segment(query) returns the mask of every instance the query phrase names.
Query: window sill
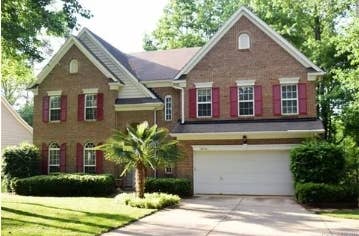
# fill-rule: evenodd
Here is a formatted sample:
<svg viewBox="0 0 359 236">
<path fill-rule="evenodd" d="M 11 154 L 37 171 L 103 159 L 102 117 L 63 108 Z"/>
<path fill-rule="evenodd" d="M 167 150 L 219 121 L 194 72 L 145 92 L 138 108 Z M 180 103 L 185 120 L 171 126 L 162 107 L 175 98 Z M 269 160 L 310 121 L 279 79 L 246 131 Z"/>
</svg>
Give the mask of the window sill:
<svg viewBox="0 0 359 236">
<path fill-rule="evenodd" d="M 53 121 L 49 121 L 49 123 L 61 123 L 61 120 L 55 120 Z"/>
<path fill-rule="evenodd" d="M 211 116 L 198 116 L 195 118 L 200 119 L 205 119 L 214 118 Z"/>
<path fill-rule="evenodd" d="M 246 118 L 255 117 L 255 115 L 238 115 L 239 118 Z"/>
<path fill-rule="evenodd" d="M 88 120 L 85 119 L 84 121 L 89 122 L 93 122 L 98 121 L 96 119 Z"/>
<path fill-rule="evenodd" d="M 283 114 L 283 113 L 280 115 L 285 116 L 297 116 L 300 114 L 298 113 L 291 113 Z"/>
</svg>

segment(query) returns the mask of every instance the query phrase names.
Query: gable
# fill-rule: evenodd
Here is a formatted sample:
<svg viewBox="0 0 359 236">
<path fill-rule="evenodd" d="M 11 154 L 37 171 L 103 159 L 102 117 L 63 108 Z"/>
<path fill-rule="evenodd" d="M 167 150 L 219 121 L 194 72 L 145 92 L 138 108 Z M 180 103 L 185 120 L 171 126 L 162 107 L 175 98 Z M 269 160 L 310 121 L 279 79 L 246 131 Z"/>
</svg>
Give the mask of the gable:
<svg viewBox="0 0 359 236">
<path fill-rule="evenodd" d="M 175 79 L 179 79 L 183 75 L 188 74 L 207 54 L 211 50 L 228 32 L 235 25 L 239 22 L 242 17 L 246 18 L 254 25 L 270 38 L 278 45 L 296 60 L 307 69 L 311 68 L 315 71 L 316 75 L 322 75 L 325 73 L 297 49 L 281 36 L 272 29 L 264 22 L 256 16 L 245 7 L 241 7 L 218 31 L 199 51 L 185 66 L 177 75 Z M 237 40 L 238 38 L 234 39 Z M 237 45 L 237 43 L 234 44 Z"/>
</svg>

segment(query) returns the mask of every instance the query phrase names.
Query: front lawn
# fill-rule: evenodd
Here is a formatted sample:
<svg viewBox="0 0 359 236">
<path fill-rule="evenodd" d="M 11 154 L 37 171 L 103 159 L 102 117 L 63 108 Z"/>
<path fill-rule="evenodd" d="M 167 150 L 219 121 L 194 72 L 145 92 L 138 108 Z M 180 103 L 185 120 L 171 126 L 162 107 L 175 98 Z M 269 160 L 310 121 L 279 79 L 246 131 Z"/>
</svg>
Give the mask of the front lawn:
<svg viewBox="0 0 359 236">
<path fill-rule="evenodd" d="M 13 195 L 4 193 L 2 197 L 1 221 L 2 235 L 32 235 L 36 236 L 45 235 L 97 235 L 110 229 L 118 227 L 140 218 L 155 211 L 151 209 L 142 209 L 121 205 L 115 202 L 114 198 L 82 197 L 33 197 Z"/>
<path fill-rule="evenodd" d="M 340 209 L 342 210 L 325 211 L 321 211 L 320 214 L 329 216 L 334 217 L 350 219 L 354 219 L 359 220 L 359 209 Z"/>
</svg>

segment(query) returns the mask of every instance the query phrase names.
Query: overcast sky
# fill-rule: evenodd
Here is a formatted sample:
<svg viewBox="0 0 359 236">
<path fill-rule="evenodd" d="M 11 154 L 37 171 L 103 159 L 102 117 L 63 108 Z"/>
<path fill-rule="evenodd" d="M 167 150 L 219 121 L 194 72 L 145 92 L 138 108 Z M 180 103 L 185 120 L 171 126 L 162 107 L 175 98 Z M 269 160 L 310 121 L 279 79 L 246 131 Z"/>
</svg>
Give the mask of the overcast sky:
<svg viewBox="0 0 359 236">
<path fill-rule="evenodd" d="M 143 51 L 142 44 L 142 40 L 145 32 L 151 32 L 155 27 L 163 11 L 163 9 L 169 0 L 79 0 L 82 6 L 90 10 L 94 16 L 90 19 L 85 19 L 81 18 L 79 22 L 81 26 L 86 27 L 119 49 L 124 52 L 134 52 Z M 57 51 L 64 42 L 64 39 L 51 39 L 50 41 L 53 54 Z M 37 74 L 47 62 L 51 56 L 43 62 L 35 65 L 35 73 Z"/>
</svg>

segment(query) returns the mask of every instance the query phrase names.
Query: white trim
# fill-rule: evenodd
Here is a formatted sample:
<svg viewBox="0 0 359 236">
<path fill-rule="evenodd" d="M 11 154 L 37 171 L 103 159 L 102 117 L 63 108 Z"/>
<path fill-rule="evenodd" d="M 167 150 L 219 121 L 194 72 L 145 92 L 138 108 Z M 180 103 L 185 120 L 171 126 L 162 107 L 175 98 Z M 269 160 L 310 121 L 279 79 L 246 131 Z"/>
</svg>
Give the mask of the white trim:
<svg viewBox="0 0 359 236">
<path fill-rule="evenodd" d="M 132 111 L 149 110 L 162 110 L 164 105 L 161 103 L 143 103 L 139 104 L 118 104 L 114 105 L 115 107 L 115 111 Z"/>
<path fill-rule="evenodd" d="M 17 113 L 12 107 L 6 99 L 5 97 L 1 96 L 1 101 L 6 109 L 7 109 L 14 118 L 31 134 L 31 138 L 32 138 L 33 132 L 33 128 Z M 3 109 L 2 107 L 1 109 Z"/>
<path fill-rule="evenodd" d="M 142 81 L 140 82 L 146 86 L 146 87 L 151 88 L 167 87 L 171 87 L 173 85 L 173 81 L 171 80 L 161 80 L 157 81 L 155 80 L 153 81 Z"/>
<path fill-rule="evenodd" d="M 324 133 L 324 129 L 320 129 L 316 130 L 299 130 L 277 131 L 265 131 L 243 132 L 219 132 L 197 133 L 171 133 L 170 135 L 177 138 L 179 140 L 219 140 L 238 139 L 242 139 L 243 135 L 247 136 L 247 139 L 266 139 L 289 138 L 306 138 L 315 137 L 317 134 Z"/>
<path fill-rule="evenodd" d="M 193 149 L 193 151 L 236 151 L 257 150 L 290 150 L 295 147 L 299 145 L 297 144 L 273 144 L 253 145 L 249 145 L 243 144 L 245 145 L 192 145 Z"/>
<path fill-rule="evenodd" d="M 325 73 L 297 49 L 292 45 L 285 39 L 276 32 L 268 25 L 258 17 L 246 8 L 242 6 L 237 12 L 232 15 L 229 19 L 217 32 L 195 55 L 182 69 L 176 76 L 175 79 L 179 79 L 183 74 L 188 74 L 197 64 L 217 43 L 224 35 L 242 16 L 246 16 L 250 21 L 265 33 L 272 39 L 292 56 L 305 67 L 307 68 L 311 67 L 318 72 Z"/>
<path fill-rule="evenodd" d="M 184 88 L 182 87 L 173 86 L 174 89 L 179 89 L 181 92 L 181 123 L 182 125 L 185 121 L 184 110 Z"/>
<path fill-rule="evenodd" d="M 285 77 L 283 78 L 279 78 L 279 81 L 281 85 L 284 84 L 298 84 L 300 78 L 298 77 Z"/>
<path fill-rule="evenodd" d="M 97 106 L 98 100 L 97 93 L 85 93 L 84 100 L 84 121 L 97 121 L 97 115 L 98 117 L 97 110 Z M 86 119 L 86 110 L 87 108 L 91 109 L 95 109 L 96 111 L 96 115 L 94 119 Z M 96 106 L 89 106 L 88 108 L 87 103 L 87 96 L 95 96 Z"/>
<path fill-rule="evenodd" d="M 173 99 L 171 95 L 166 95 L 164 98 L 164 120 L 167 121 L 172 121 L 173 117 Z M 167 119 L 167 101 L 168 97 L 170 100 L 170 115 L 169 113 L 170 119 Z"/>
<path fill-rule="evenodd" d="M 49 96 L 49 110 L 48 119 L 50 123 L 57 123 L 61 121 L 61 96 L 61 92 L 60 95 L 53 95 Z M 59 119 L 55 120 L 51 120 L 51 115 L 52 111 L 55 111 L 53 110 L 58 110 L 60 111 L 60 115 Z M 59 99 L 60 100 L 59 103 L 59 107 L 54 107 L 56 108 L 51 107 L 51 100 L 55 98 L 55 97 Z"/>
<path fill-rule="evenodd" d="M 62 90 L 59 90 L 55 91 L 47 91 L 48 96 L 61 96 L 62 92 Z"/>
<path fill-rule="evenodd" d="M 97 94 L 99 90 L 98 88 L 88 88 L 86 89 L 82 89 L 82 93 L 85 94 Z"/>
<path fill-rule="evenodd" d="M 95 167 L 95 174 L 96 172 L 96 163 L 97 165 L 96 161 L 97 157 L 96 159 L 96 152 L 95 148 L 96 146 L 95 144 L 91 142 L 87 142 L 87 143 L 85 143 L 83 150 L 83 173 L 87 173 L 85 171 L 85 167 Z M 86 150 L 90 151 L 94 151 L 94 152 L 95 159 L 94 157 L 95 164 L 93 165 L 86 165 L 85 162 L 85 157 L 86 159 L 85 154 Z M 95 146 L 92 148 L 86 148 L 86 146 L 87 144 L 91 144 Z"/>
<path fill-rule="evenodd" d="M 53 142 L 48 145 L 48 172 L 46 173 L 57 173 L 55 172 L 50 172 L 50 167 L 54 166 L 59 167 L 59 173 L 60 171 L 61 155 L 61 149 L 59 145 L 55 142 Z M 52 150 L 57 151 L 59 151 L 59 163 L 55 165 L 56 164 L 50 164 L 51 157 L 50 153 Z M 55 144 L 59 147 L 53 148 L 49 147 L 53 144 Z"/>
<path fill-rule="evenodd" d="M 34 88 L 30 89 L 30 90 L 33 94 L 34 96 L 38 95 L 38 87 Z"/>
<path fill-rule="evenodd" d="M 242 50 L 249 49 L 251 46 L 251 40 L 250 35 L 246 32 L 241 32 L 238 37 L 238 50 Z M 242 44 L 241 46 L 241 37 L 243 37 L 243 36 L 247 37 L 248 41 L 248 45 L 245 46 L 245 48 Z"/>
<path fill-rule="evenodd" d="M 299 100 L 298 89 L 298 85 L 296 84 L 292 84 L 288 83 L 290 84 L 282 84 L 280 85 L 280 89 L 281 101 L 280 99 L 281 105 L 281 115 L 283 116 L 298 115 L 299 113 Z M 287 85 L 291 86 L 289 85 L 295 85 L 296 87 L 296 98 L 285 98 L 287 99 L 282 98 L 282 86 L 289 86 Z M 283 113 L 283 101 L 292 101 L 295 100 L 296 102 L 296 112 L 294 113 Z"/>
<path fill-rule="evenodd" d="M 195 87 L 198 88 L 212 88 L 213 86 L 213 82 L 197 82 L 199 83 L 194 83 Z"/>
<path fill-rule="evenodd" d="M 238 87 L 243 86 L 253 86 L 255 85 L 255 81 L 257 80 L 236 80 L 236 83 Z"/>
<path fill-rule="evenodd" d="M 143 92 L 153 98 L 156 98 L 156 96 L 150 91 L 141 83 L 139 81 L 132 73 L 127 70 L 127 68 L 122 65 L 106 48 L 99 42 L 98 41 L 86 27 L 84 27 L 78 35 L 78 37 L 81 37 L 82 34 L 85 33 L 106 53 L 121 69 L 123 71 L 124 71 L 127 76 L 136 83 Z"/>
<path fill-rule="evenodd" d="M 74 74 L 78 73 L 78 64 L 79 64 L 77 59 L 72 59 L 69 64 L 69 72 L 70 74 Z"/>
<path fill-rule="evenodd" d="M 196 89 L 196 118 L 212 118 L 213 116 L 213 99 L 212 88 L 210 87 L 201 87 L 198 89 Z M 199 102 L 198 99 L 198 90 L 200 89 L 209 89 L 210 91 L 211 100 L 208 102 Z M 199 104 L 210 104 L 211 106 L 211 112 L 210 116 L 199 116 Z"/>
<path fill-rule="evenodd" d="M 307 80 L 310 81 L 315 81 L 320 78 L 324 75 L 326 74 L 323 72 L 310 72 L 308 73 L 307 74 Z"/>
<path fill-rule="evenodd" d="M 122 87 L 124 85 L 119 82 L 109 82 L 108 85 L 109 85 L 109 89 L 112 90 L 119 90 L 121 86 Z"/>
<path fill-rule="evenodd" d="M 51 59 L 49 62 L 37 76 L 37 80 L 36 80 L 35 84 L 40 84 L 47 76 L 53 69 L 58 63 L 61 59 L 68 51 L 73 45 L 77 46 L 77 47 L 95 66 L 108 78 L 112 79 L 113 81 L 117 81 L 115 76 L 100 63 L 79 41 L 79 40 L 74 37 L 75 36 L 70 36 L 57 52 Z"/>
</svg>

